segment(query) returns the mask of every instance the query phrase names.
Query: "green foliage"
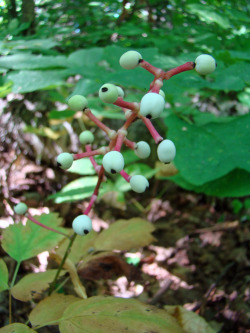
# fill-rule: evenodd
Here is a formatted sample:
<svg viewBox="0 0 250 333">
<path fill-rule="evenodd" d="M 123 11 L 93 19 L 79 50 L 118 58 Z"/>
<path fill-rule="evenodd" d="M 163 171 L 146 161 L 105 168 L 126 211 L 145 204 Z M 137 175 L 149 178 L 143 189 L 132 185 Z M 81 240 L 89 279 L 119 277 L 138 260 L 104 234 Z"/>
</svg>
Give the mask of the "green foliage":
<svg viewBox="0 0 250 333">
<path fill-rule="evenodd" d="M 18 262 L 31 258 L 44 251 L 51 249 L 56 246 L 63 237 L 64 236 L 52 232 L 37 225 L 28 220 L 25 226 L 20 223 L 11 225 L 4 230 L 3 234 L 2 247 L 8 254 L 10 256 Z M 54 227 L 61 231 L 65 230 L 59 226 L 62 221 L 56 213 L 50 213 L 35 217 L 39 222 L 50 227 Z"/>
<path fill-rule="evenodd" d="M 5 290 L 9 288 L 8 283 L 8 269 L 3 259 L 0 259 L 0 292 Z"/>
</svg>

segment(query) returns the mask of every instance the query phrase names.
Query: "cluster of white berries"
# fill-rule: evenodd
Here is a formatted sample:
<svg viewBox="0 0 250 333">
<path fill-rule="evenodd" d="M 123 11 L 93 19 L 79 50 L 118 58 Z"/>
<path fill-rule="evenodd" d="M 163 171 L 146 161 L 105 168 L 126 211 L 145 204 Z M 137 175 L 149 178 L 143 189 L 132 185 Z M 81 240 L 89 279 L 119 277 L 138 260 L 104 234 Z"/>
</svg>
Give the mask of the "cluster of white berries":
<svg viewBox="0 0 250 333">
<path fill-rule="evenodd" d="M 161 89 L 158 93 L 150 91 L 144 95 L 140 102 L 140 106 L 137 112 L 137 116 L 141 118 L 154 119 L 160 117 L 165 107 L 165 94 Z M 107 173 L 114 174 L 123 172 L 125 163 L 123 156 L 120 151 L 114 149 L 105 153 L 101 164 Z M 115 103 L 119 106 L 118 100 L 123 100 L 124 94 L 122 88 L 110 83 L 105 83 L 99 90 L 99 98 L 105 103 Z M 211 55 L 204 54 L 197 57 L 191 65 L 199 74 L 204 75 L 211 73 L 215 70 L 216 66 L 215 60 Z M 165 139 L 160 142 L 157 149 L 157 154 L 160 161 L 167 164 L 171 162 L 175 158 L 176 150 L 174 143 L 170 139 Z M 128 51 L 122 55 L 119 62 L 122 68 L 130 70 L 138 67 L 143 60 L 141 54 L 136 51 Z M 92 227 L 91 219 L 87 215 L 83 214 L 75 218 L 72 225 L 75 232 L 80 235 L 86 235 L 91 231 Z M 135 175 L 128 178 L 132 190 L 138 193 L 143 193 L 149 185 L 148 180 L 142 175 Z M 71 109 L 77 111 L 86 109 L 88 104 L 87 100 L 84 96 L 78 95 L 74 95 L 69 99 L 68 104 Z M 142 159 L 148 158 L 151 152 L 149 144 L 144 141 L 140 141 L 134 144 L 134 151 L 137 156 Z M 73 154 L 63 152 L 57 156 L 57 164 L 63 169 L 68 169 L 72 166 L 74 159 Z M 84 145 L 93 143 L 94 139 L 92 132 L 88 131 L 83 131 L 79 137 L 79 141 Z M 133 111 L 126 109 L 125 115 L 127 119 L 133 112 Z"/>
</svg>

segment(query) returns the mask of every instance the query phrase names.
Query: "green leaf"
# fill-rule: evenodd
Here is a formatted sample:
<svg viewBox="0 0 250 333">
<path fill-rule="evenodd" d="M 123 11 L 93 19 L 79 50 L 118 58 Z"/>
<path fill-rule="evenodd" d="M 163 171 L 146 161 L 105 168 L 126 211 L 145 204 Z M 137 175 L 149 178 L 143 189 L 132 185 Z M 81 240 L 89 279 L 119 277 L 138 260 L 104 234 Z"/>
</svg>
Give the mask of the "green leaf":
<svg viewBox="0 0 250 333">
<path fill-rule="evenodd" d="M 83 67 L 83 70 L 87 69 L 91 67 L 95 67 L 97 64 L 102 58 L 104 49 L 95 47 L 95 48 L 86 49 L 78 50 L 74 52 L 69 55 L 68 60 L 69 64 L 76 66 Z"/>
<path fill-rule="evenodd" d="M 205 185 L 197 186 L 190 183 L 180 175 L 178 174 L 167 179 L 171 180 L 185 189 L 194 191 L 198 193 L 204 193 L 208 195 L 220 197 L 240 197 L 250 195 L 250 179 L 249 172 L 243 171 L 245 170 L 236 169 L 220 178 L 204 184 Z"/>
<path fill-rule="evenodd" d="M 63 313 L 68 306 L 73 303 L 80 300 L 80 299 L 74 296 L 70 295 L 57 294 L 53 294 L 52 296 L 47 297 L 37 304 L 36 306 L 31 312 L 29 316 L 29 319 L 33 327 L 34 326 L 42 325 L 46 322 L 56 321 L 62 317 Z"/>
<path fill-rule="evenodd" d="M 49 251 L 54 247 L 63 239 L 62 235 L 56 233 L 41 227 L 32 222 L 28 220 L 25 226 L 20 223 L 11 225 L 3 231 L 3 235 L 2 246 L 5 251 L 14 259 L 18 262 L 31 258 L 35 256 L 44 251 Z M 62 219 L 58 217 L 58 214 L 54 213 L 44 214 L 40 216 L 34 216 L 35 219 L 41 223 L 54 228 L 61 231 L 65 231 L 65 229 L 58 227 L 62 222 Z"/>
<path fill-rule="evenodd" d="M 51 283 L 52 283 L 57 273 L 57 269 L 53 269 L 55 270 L 47 270 L 46 272 L 32 273 L 26 275 L 11 289 L 11 293 L 13 297 L 19 300 L 24 302 L 29 301 L 33 299 L 40 298 L 42 292 L 49 288 L 50 284 Z M 60 276 L 64 275 L 67 272 L 63 270 L 60 272 Z"/>
<path fill-rule="evenodd" d="M 37 332 L 27 326 L 23 324 L 19 323 L 13 323 L 15 324 L 11 324 L 4 327 L 0 328 L 0 333 L 35 333 Z"/>
<path fill-rule="evenodd" d="M 51 70 L 37 71 L 28 71 L 22 70 L 18 73 L 12 72 L 6 76 L 8 81 L 13 81 L 12 91 L 16 93 L 25 93 L 35 91 L 41 89 L 48 89 L 52 87 L 58 86 L 63 84 L 66 77 L 69 76 L 69 72 L 66 70 L 59 70 L 55 71 Z"/>
<path fill-rule="evenodd" d="M 175 318 L 183 330 L 183 333 L 215 333 L 215 332 L 208 324 L 204 319 L 193 312 L 191 311 L 186 310 L 184 307 L 180 306 L 164 306 L 164 308 L 169 314 Z"/>
<path fill-rule="evenodd" d="M 198 4 L 189 4 L 187 7 L 190 13 L 195 14 L 199 16 L 201 20 L 203 20 L 209 23 L 213 22 L 218 24 L 220 26 L 225 29 L 229 29 L 231 26 L 230 22 L 227 17 L 223 13 L 219 14 L 219 10 L 218 9 L 216 10 L 209 6 Z"/>
<path fill-rule="evenodd" d="M 235 118 L 231 121 L 220 123 L 209 123 L 202 126 L 198 126 L 194 124 L 189 124 L 173 115 L 165 119 L 168 128 L 168 135 L 169 139 L 173 140 L 176 146 L 177 154 L 176 152 L 175 164 L 180 173 L 181 177 L 190 183 L 199 186 L 221 177 L 225 175 L 234 169 L 239 168 L 250 172 L 250 159 L 245 157 L 249 156 L 250 142 L 249 132 L 250 126 L 250 114 Z"/>
<path fill-rule="evenodd" d="M 8 270 L 7 266 L 2 258 L 1 260 L 0 258 L 0 292 L 4 291 L 5 290 L 9 289 L 8 282 Z"/>
<path fill-rule="evenodd" d="M 65 311 L 62 318 L 60 319 L 59 328 L 61 333 L 67 333 L 70 331 L 74 330 L 78 332 L 99 333 L 115 333 L 119 332 L 142 333 L 148 332 L 167 333 L 184 333 L 174 318 L 167 314 L 167 312 L 150 305 L 144 304 L 134 299 L 127 299 L 111 297 L 98 296 L 89 298 L 86 300 L 77 302 L 70 305 Z"/>
<path fill-rule="evenodd" d="M 17 54 L 6 56 L 0 58 L 0 66 L 12 69 L 20 69 L 27 70 L 43 68 L 63 68 L 67 67 L 67 58 L 63 56 L 51 56 L 35 55 L 28 53 L 21 53 Z"/>
<path fill-rule="evenodd" d="M 75 173 L 81 175 L 90 175 L 95 174 L 95 171 L 91 162 L 88 158 L 82 158 L 84 159 L 76 160 L 74 161 L 72 165 L 67 171 L 70 172 Z"/>
<path fill-rule="evenodd" d="M 91 177 L 83 177 L 73 181 L 68 184 L 60 191 L 54 194 L 49 196 L 48 199 L 55 199 L 55 202 L 58 203 L 68 202 L 85 199 L 91 196 L 97 183 L 98 176 L 93 176 Z"/>
<path fill-rule="evenodd" d="M 153 225 L 147 221 L 139 218 L 133 218 L 128 220 L 119 220 L 114 223 L 107 229 L 101 232 L 98 236 L 94 243 L 95 250 L 105 251 L 117 249 L 116 250 L 126 251 L 130 250 L 134 248 L 142 247 L 150 244 L 156 240 L 151 234 L 155 229 Z"/>
<path fill-rule="evenodd" d="M 41 51 L 43 50 L 47 50 L 54 47 L 58 45 L 58 43 L 51 39 L 47 38 L 48 39 L 41 39 L 25 40 L 21 40 L 21 39 L 14 41 L 5 41 L 0 44 L 0 48 L 4 49 L 17 50 L 37 50 Z"/>
</svg>

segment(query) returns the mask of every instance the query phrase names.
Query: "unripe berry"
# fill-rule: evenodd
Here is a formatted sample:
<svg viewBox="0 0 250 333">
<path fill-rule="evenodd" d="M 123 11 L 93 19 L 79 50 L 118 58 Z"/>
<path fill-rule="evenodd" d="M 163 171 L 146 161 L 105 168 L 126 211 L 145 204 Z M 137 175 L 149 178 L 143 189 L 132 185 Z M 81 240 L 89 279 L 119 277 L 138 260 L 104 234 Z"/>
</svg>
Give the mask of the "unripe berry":
<svg viewBox="0 0 250 333">
<path fill-rule="evenodd" d="M 134 175 L 136 176 L 132 176 L 130 180 L 130 183 L 132 190 L 138 193 L 142 193 L 145 192 L 146 188 L 149 187 L 149 183 L 147 179 L 144 176 L 140 175 Z"/>
<path fill-rule="evenodd" d="M 79 136 L 79 139 L 82 144 L 89 144 L 93 143 L 94 140 L 94 136 L 92 132 L 87 130 L 83 131 Z"/>
<path fill-rule="evenodd" d="M 74 95 L 68 100 L 68 104 L 71 109 L 75 111 L 77 111 L 84 110 L 87 106 L 87 100 L 84 96 L 80 95 Z"/>
<path fill-rule="evenodd" d="M 204 75 L 212 73 L 214 71 L 216 67 L 216 63 L 215 59 L 211 56 L 206 54 L 201 54 L 203 55 L 198 56 L 195 61 L 195 69 L 199 74 Z"/>
<path fill-rule="evenodd" d="M 106 103 L 113 103 L 117 100 L 118 96 L 118 90 L 116 86 L 112 84 L 106 83 L 100 88 L 99 92 L 99 96 L 102 101 Z"/>
<path fill-rule="evenodd" d="M 64 152 L 65 153 L 62 153 L 58 155 L 56 161 L 57 159 L 57 165 L 63 169 L 65 170 L 70 168 L 72 166 L 74 159 L 72 154 Z"/>
<path fill-rule="evenodd" d="M 117 86 L 116 87 L 118 91 L 118 97 L 122 97 L 123 98 L 125 94 L 124 93 L 123 89 L 121 87 Z"/>
<path fill-rule="evenodd" d="M 124 159 L 121 153 L 117 151 L 110 151 L 104 155 L 102 163 L 105 170 L 106 171 L 113 174 L 116 173 L 118 173 L 123 170 L 124 166 Z"/>
<path fill-rule="evenodd" d="M 144 141 L 141 141 L 137 143 L 134 151 L 135 153 L 138 157 L 143 159 L 149 157 L 149 156 L 151 152 L 151 151 L 150 147 L 148 143 Z"/>
<path fill-rule="evenodd" d="M 158 145 L 157 152 L 159 160 L 164 163 L 170 163 L 175 157 L 176 153 L 176 149 L 174 144 L 171 140 L 167 139 L 165 140 L 164 140 Z"/>
<path fill-rule="evenodd" d="M 163 90 L 161 90 L 159 91 L 159 95 L 161 95 L 165 100 L 165 94 Z"/>
<path fill-rule="evenodd" d="M 86 215 L 79 215 L 73 220 L 72 227 L 75 232 L 76 233 L 80 235 L 85 235 L 89 233 L 92 229 L 92 220 Z"/>
<path fill-rule="evenodd" d="M 24 203 L 21 202 L 17 204 L 14 208 L 15 213 L 19 215 L 22 215 L 26 213 L 28 209 L 27 205 Z"/>
<path fill-rule="evenodd" d="M 122 68 L 123 67 L 125 69 L 132 69 L 136 68 L 139 64 L 139 63 L 142 58 L 141 54 L 139 52 L 130 50 L 132 51 L 128 51 L 121 56 L 119 62 Z"/>
<path fill-rule="evenodd" d="M 140 106 L 140 110 L 139 114 L 149 119 L 153 119 L 159 117 L 162 112 L 163 112 L 165 104 L 165 101 L 163 97 L 159 94 L 150 92 L 143 96 Z"/>
</svg>

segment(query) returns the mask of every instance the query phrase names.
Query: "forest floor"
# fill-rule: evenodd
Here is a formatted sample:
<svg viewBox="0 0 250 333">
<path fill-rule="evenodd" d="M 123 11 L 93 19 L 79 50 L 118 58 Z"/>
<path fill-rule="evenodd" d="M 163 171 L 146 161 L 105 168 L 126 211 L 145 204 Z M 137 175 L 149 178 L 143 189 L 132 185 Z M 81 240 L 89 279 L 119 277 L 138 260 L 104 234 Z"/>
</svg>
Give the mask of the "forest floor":
<svg viewBox="0 0 250 333">
<path fill-rule="evenodd" d="M 249 213 L 231 199 L 219 199 L 183 190 L 172 183 L 152 180 L 150 185 L 154 188 L 149 195 L 135 195 L 130 192 L 126 192 L 126 204 L 122 207 L 117 206 L 114 192 L 105 200 L 100 199 L 94 207 L 93 219 L 96 229 L 106 228 L 108 224 L 120 219 L 129 219 L 133 217 L 145 218 L 155 226 L 154 236 L 157 240 L 154 244 L 128 253 L 118 253 L 119 261 L 109 258 L 108 263 L 100 263 L 100 269 L 96 275 L 81 272 L 81 278 L 90 296 L 104 294 L 125 297 L 135 297 L 142 301 L 161 307 L 165 305 L 182 305 L 204 317 L 217 332 L 249 332 L 250 292 L 249 286 L 250 278 L 250 260 L 247 245 L 249 241 Z M 20 154 L 17 158 L 15 150 L 1 151 L 0 173 L 1 177 L 0 223 L 3 229 L 13 222 L 13 198 L 24 201 L 37 212 L 58 211 L 63 218 L 67 227 L 71 227 L 72 216 L 77 216 L 84 204 L 79 202 L 57 205 L 45 199 L 61 184 L 69 182 L 69 176 L 42 164 L 38 165 L 29 155 Z M 31 308 L 31 304 L 13 300 L 14 320 L 20 322 L 26 322 Z M 1 325 L 6 325 L 8 321 L 8 292 L 1 293 L 0 320 Z M 22 264 L 17 280 L 30 272 L 34 271 L 34 267 L 40 267 L 37 257 Z M 16 264 L 1 248 L 1 256 L 8 265 L 10 273 Z M 165 193 L 160 199 L 153 193 L 158 193 L 164 186 L 166 189 Z M 65 292 L 73 292 L 72 287 L 65 285 Z M 121 262 L 131 263 L 126 270 Z M 54 328 L 42 332 L 56 332 Z"/>
</svg>

